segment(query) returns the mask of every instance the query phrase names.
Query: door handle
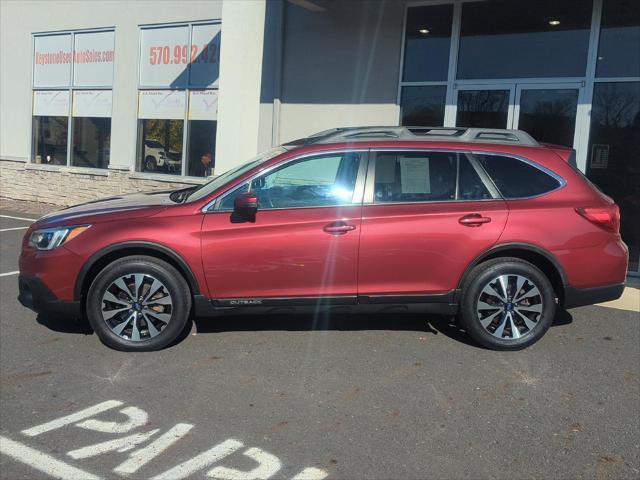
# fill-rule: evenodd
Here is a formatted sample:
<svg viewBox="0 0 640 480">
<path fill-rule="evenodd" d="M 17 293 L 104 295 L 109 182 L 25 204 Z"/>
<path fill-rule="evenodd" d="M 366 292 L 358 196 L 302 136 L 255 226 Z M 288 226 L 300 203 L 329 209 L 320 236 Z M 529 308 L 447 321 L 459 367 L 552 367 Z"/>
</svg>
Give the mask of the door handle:
<svg viewBox="0 0 640 480">
<path fill-rule="evenodd" d="M 335 221 L 337 222 L 332 222 L 328 224 L 323 227 L 323 231 L 330 234 L 335 235 L 343 235 L 350 231 L 357 229 L 355 225 L 348 224 L 343 221 Z"/>
<path fill-rule="evenodd" d="M 459 219 L 459 224 L 470 227 L 478 227 L 482 225 L 491 221 L 491 217 L 485 217 L 477 213 L 469 214 L 464 216 Z"/>
</svg>

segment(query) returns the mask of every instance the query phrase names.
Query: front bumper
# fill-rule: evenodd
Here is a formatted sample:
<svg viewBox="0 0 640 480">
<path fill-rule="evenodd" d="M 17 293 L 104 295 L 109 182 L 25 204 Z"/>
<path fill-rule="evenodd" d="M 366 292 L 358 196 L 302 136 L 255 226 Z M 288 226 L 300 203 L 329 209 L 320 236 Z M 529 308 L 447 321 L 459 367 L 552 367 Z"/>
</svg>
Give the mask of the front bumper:
<svg viewBox="0 0 640 480">
<path fill-rule="evenodd" d="M 39 278 L 22 275 L 18 275 L 19 289 L 18 301 L 24 306 L 38 313 L 54 315 L 62 315 L 75 318 L 81 315 L 80 301 L 60 301 Z"/>
<path fill-rule="evenodd" d="M 625 287 L 625 283 L 597 287 L 580 289 L 567 285 L 564 290 L 564 307 L 566 309 L 595 304 L 615 300 L 621 297 Z"/>
</svg>

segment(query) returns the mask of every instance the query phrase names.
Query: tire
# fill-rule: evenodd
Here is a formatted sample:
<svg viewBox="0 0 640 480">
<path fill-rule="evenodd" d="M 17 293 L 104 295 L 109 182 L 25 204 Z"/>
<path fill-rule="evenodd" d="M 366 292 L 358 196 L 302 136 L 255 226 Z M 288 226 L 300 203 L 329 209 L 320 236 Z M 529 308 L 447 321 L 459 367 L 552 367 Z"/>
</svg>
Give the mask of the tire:
<svg viewBox="0 0 640 480">
<path fill-rule="evenodd" d="M 460 312 L 461 323 L 469 335 L 479 344 L 492 350 L 519 350 L 533 344 L 543 336 L 553 322 L 556 308 L 556 299 L 552 284 L 542 271 L 532 264 L 521 259 L 508 257 L 493 259 L 483 263 L 474 268 L 463 285 Z M 502 283 L 507 289 L 506 296 Z"/>
<path fill-rule="evenodd" d="M 150 172 L 156 171 L 157 167 L 157 162 L 154 156 L 148 156 L 146 158 L 145 156 L 144 169 L 146 171 L 152 171 Z"/>
<path fill-rule="evenodd" d="M 86 312 L 89 323 L 104 344 L 117 350 L 126 351 L 152 351 L 161 349 L 173 343 L 184 330 L 190 318 L 192 300 L 190 290 L 184 277 L 171 265 L 154 257 L 144 256 L 131 256 L 119 259 L 106 266 L 94 279 L 88 291 L 86 299 Z"/>
</svg>

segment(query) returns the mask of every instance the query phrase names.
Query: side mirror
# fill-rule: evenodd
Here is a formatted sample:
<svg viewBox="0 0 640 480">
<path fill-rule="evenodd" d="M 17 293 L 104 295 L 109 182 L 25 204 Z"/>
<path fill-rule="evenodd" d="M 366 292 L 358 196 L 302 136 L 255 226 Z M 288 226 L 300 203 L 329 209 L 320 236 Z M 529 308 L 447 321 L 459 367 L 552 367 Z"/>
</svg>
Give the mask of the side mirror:
<svg viewBox="0 0 640 480">
<path fill-rule="evenodd" d="M 258 209 L 258 199 L 256 195 L 252 193 L 248 192 L 246 193 L 242 193 L 235 197 L 234 202 L 234 212 L 242 216 L 242 217 L 251 218 L 255 217 L 256 213 Z"/>
</svg>

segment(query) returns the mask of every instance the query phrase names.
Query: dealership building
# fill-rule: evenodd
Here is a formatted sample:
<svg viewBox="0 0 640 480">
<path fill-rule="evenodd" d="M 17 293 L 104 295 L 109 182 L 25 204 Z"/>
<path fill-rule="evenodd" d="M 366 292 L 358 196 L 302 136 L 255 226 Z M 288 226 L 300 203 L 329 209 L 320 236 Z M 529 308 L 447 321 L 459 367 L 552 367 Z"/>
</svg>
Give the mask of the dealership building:
<svg viewBox="0 0 640 480">
<path fill-rule="evenodd" d="M 575 147 L 578 168 L 621 206 L 623 237 L 631 249 L 630 270 L 637 272 L 640 243 L 640 1 L 636 0 L 348 0 L 58 1 L 0 0 L 0 196 L 63 205 L 142 189 L 166 189 L 205 181 L 275 145 L 337 126 L 404 125 L 516 128 L 530 132 L 538 141 Z"/>
</svg>

